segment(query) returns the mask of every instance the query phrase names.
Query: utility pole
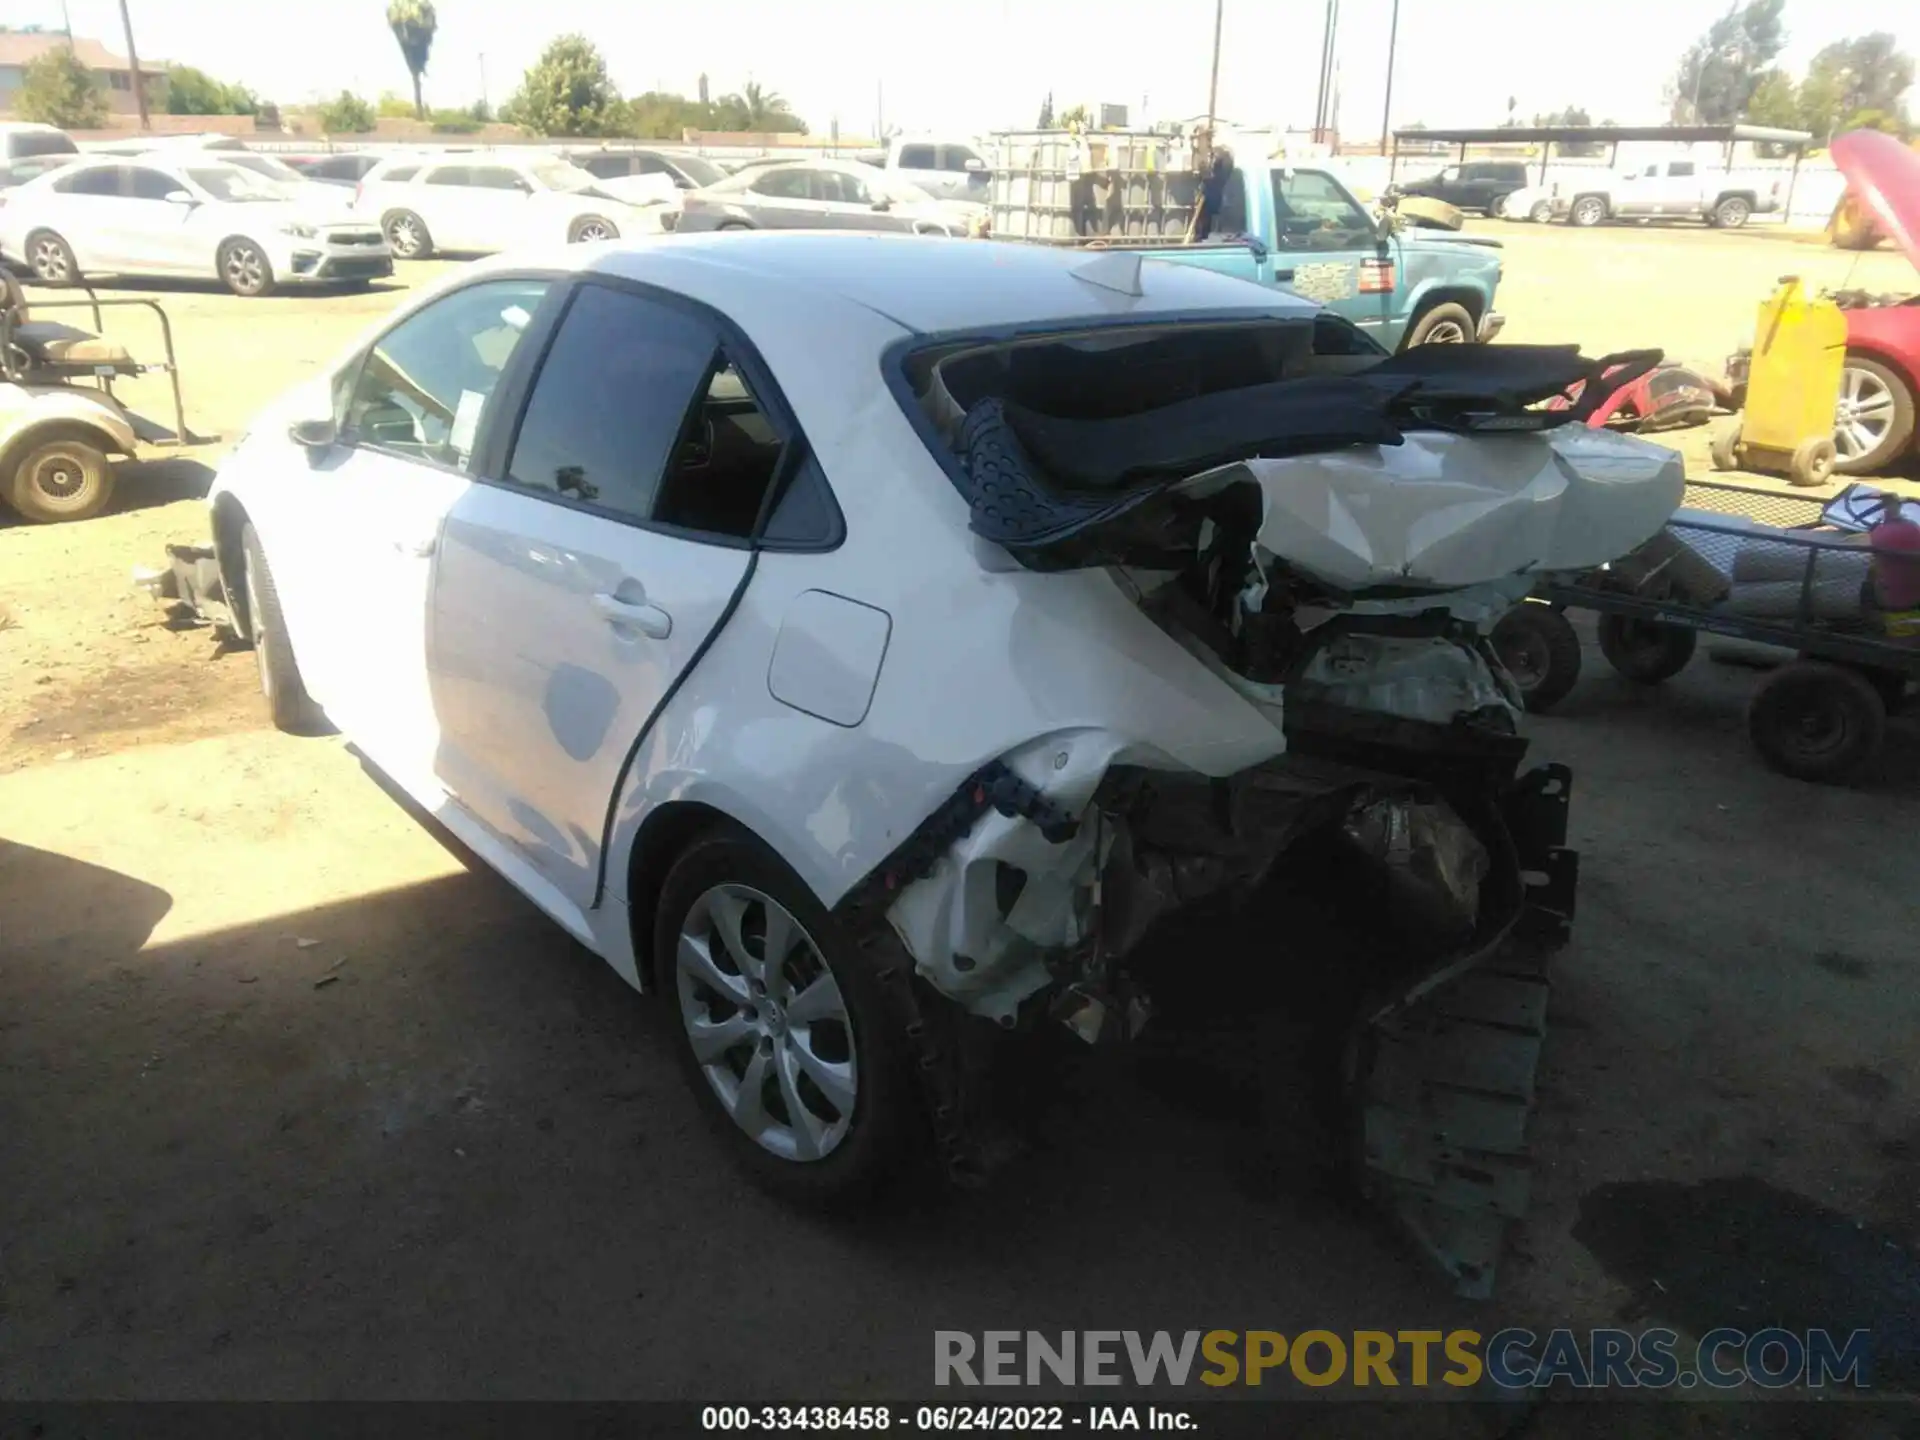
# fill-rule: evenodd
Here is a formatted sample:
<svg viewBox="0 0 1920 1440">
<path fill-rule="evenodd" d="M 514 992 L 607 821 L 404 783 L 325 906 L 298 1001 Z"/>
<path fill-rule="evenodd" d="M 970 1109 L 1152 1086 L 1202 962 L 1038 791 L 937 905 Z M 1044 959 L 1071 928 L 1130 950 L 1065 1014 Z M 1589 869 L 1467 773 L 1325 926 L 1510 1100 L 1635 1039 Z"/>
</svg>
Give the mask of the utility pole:
<svg viewBox="0 0 1920 1440">
<path fill-rule="evenodd" d="M 1334 55 L 1336 50 L 1339 0 L 1327 0 L 1323 34 L 1323 44 L 1318 86 L 1313 137 L 1316 143 L 1324 141 L 1329 120 L 1330 94 L 1333 81 Z"/>
<path fill-rule="evenodd" d="M 480 84 L 482 93 L 481 97 L 482 109 L 487 115 L 491 116 L 490 99 L 486 68 L 486 55 L 481 51 L 478 56 Z"/>
<path fill-rule="evenodd" d="M 131 83 L 136 103 L 141 132 L 150 131 L 151 127 L 148 109 L 148 99 L 138 58 L 127 0 L 120 0 L 119 6 L 128 55 Z M 71 46 L 71 33 L 69 29 L 69 41 Z"/>
<path fill-rule="evenodd" d="M 70 11 L 66 0 L 62 0 L 62 9 L 64 33 L 66 38 L 70 54 L 74 53 L 74 40 L 70 16 Z"/>
<path fill-rule="evenodd" d="M 1216 0 L 1216 15 L 1213 42 L 1206 131 L 1208 144 L 1211 148 L 1216 121 L 1218 76 L 1221 50 L 1224 9 L 1224 0 Z"/>
<path fill-rule="evenodd" d="M 1381 138 L 1381 153 L 1384 157 L 1388 153 L 1392 94 L 1397 44 L 1397 27 L 1401 0 L 1393 0 L 1386 74 L 1385 99 L 1383 106 Z"/>
</svg>

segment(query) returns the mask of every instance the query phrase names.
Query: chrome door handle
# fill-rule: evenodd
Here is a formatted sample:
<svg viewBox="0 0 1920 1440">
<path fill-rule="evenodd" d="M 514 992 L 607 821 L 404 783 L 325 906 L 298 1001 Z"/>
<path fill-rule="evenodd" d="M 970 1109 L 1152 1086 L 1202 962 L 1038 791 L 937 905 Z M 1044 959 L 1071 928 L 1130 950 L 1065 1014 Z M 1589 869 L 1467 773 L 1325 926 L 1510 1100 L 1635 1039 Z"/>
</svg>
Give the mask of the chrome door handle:
<svg viewBox="0 0 1920 1440">
<path fill-rule="evenodd" d="M 652 639 L 665 639 L 670 636 L 672 624 L 670 615 L 662 609 L 643 600 L 637 602 L 624 600 L 611 593 L 596 593 L 592 599 L 593 610 L 615 627 L 629 627 Z"/>
<path fill-rule="evenodd" d="M 434 553 L 436 546 L 436 539 L 432 536 L 403 539 L 397 538 L 392 541 L 393 549 L 402 555 L 417 558 L 426 558 Z"/>
</svg>

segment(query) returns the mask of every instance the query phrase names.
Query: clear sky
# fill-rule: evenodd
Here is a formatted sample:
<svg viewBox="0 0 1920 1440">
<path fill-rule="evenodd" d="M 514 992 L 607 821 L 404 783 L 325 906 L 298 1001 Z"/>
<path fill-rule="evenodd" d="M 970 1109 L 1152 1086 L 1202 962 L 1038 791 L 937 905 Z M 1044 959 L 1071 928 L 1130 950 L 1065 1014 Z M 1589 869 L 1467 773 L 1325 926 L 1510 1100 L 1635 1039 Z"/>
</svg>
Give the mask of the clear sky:
<svg viewBox="0 0 1920 1440">
<path fill-rule="evenodd" d="M 497 106 L 552 36 L 578 30 L 599 43 L 624 93 L 659 87 L 692 94 L 703 70 L 716 96 L 752 79 L 785 95 L 816 132 L 871 133 L 879 105 L 889 125 L 970 132 L 1032 124 L 1049 89 L 1060 109 L 1077 102 L 1144 103 L 1152 119 L 1204 113 L 1215 0 L 686 0 L 436 0 L 440 26 L 425 82 L 429 104 L 469 105 L 485 91 Z M 1511 94 L 1522 117 L 1574 103 L 1596 120 L 1652 124 L 1665 119 L 1661 90 L 1680 52 L 1725 8 L 1726 0 L 1608 0 L 1583 6 L 1528 0 L 1402 0 L 1392 121 L 1446 125 L 1498 124 Z M 141 55 L 192 64 L 284 103 L 352 89 L 369 96 L 408 89 L 408 76 L 384 19 L 384 0 L 257 0 L 130 0 Z M 1218 113 L 1243 125 L 1311 125 L 1325 0 L 1226 0 Z M 1392 0 L 1340 0 L 1341 125 L 1349 137 L 1378 134 Z M 1920 57 L 1920 0 L 1787 0 L 1788 50 L 1782 59 L 1796 74 L 1825 42 L 1876 29 L 1894 31 L 1907 51 Z M 74 29 L 123 50 L 117 0 L 66 0 Z M 0 0 L 8 24 L 62 25 L 61 0 Z"/>
</svg>

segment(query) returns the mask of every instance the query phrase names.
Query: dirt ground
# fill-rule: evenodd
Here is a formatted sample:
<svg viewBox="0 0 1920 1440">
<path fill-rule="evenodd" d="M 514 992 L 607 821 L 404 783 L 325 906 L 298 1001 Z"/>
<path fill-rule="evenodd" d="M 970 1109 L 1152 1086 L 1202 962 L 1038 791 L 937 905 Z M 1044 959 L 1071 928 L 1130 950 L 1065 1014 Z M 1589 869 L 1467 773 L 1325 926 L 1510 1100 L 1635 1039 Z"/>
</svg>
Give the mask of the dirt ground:
<svg viewBox="0 0 1920 1440">
<path fill-rule="evenodd" d="M 1536 1197 L 1490 1304 L 1452 1300 L 1386 1233 L 1291 1177 L 1251 1184 L 1243 1158 L 1257 1139 L 1226 1085 L 1168 1086 L 1135 1065 L 1089 1060 L 1071 1075 L 1049 1145 L 983 1196 L 913 1192 L 898 1210 L 852 1226 L 801 1218 L 736 1182 L 669 1061 L 665 1016 L 392 797 L 340 739 L 295 740 L 266 729 L 248 653 L 222 653 L 205 631 L 172 629 L 127 578 L 168 540 L 197 538 L 215 446 L 125 473 L 113 514 L 68 527 L 0 526 L 0 1144 L 0 1398 L 843 1398 L 926 1394 L 934 1328 L 1427 1328 L 1671 1323 L 1692 1335 L 1717 1325 L 1873 1328 L 1886 1388 L 1919 1391 L 1920 1320 L 1920 963 L 1912 935 L 1920 734 L 1901 724 L 1881 774 L 1853 790 L 1816 789 L 1769 774 L 1748 751 L 1741 714 L 1752 671 L 1701 659 L 1658 693 L 1631 688 L 1599 660 L 1556 715 L 1531 722 L 1537 753 L 1575 769 L 1574 842 L 1584 853 L 1577 941 L 1559 960 L 1538 1117 Z M 1504 308 L 1513 340 L 1579 340 L 1590 353 L 1651 344 L 1717 364 L 1780 273 L 1893 290 L 1915 282 L 1897 256 L 1852 257 L 1752 234 L 1509 226 Z M 193 428 L 236 437 L 264 401 L 332 358 L 403 292 L 244 302 L 154 288 L 174 319 Z M 1747 1433 L 1786 1425 L 1779 1408 L 1686 1407 L 1688 1433 Z M 1581 1407 L 1548 1405 L 1530 1434 L 1579 1433 Z M 1827 1407 L 1822 1434 L 1891 1433 Z"/>
</svg>

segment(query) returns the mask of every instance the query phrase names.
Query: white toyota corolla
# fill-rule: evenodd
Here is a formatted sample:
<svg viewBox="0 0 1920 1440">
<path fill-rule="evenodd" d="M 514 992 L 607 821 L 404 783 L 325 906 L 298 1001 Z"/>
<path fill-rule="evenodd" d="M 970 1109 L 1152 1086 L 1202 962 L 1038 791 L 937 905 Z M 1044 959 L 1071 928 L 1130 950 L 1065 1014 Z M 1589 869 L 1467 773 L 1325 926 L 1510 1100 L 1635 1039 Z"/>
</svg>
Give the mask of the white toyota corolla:
<svg viewBox="0 0 1920 1440">
<path fill-rule="evenodd" d="M 1564 770 L 1520 770 L 1519 699 L 1485 632 L 1537 573 L 1611 560 L 1660 529 L 1682 493 L 1672 452 L 1528 407 L 1596 371 L 1568 349 L 1442 346 L 1392 358 L 1348 324 L 1296 299 L 1187 266 L 1006 244 L 827 234 L 697 236 L 484 261 L 423 296 L 252 427 L 212 489 L 213 546 L 179 547 L 154 587 L 251 639 L 274 720 L 303 731 L 323 715 L 472 849 L 637 987 L 666 995 L 695 1088 L 745 1162 L 785 1192 L 824 1197 L 867 1189 L 929 1131 L 956 1175 L 997 1154 L 983 1058 L 1008 1034 L 1057 1020 L 1089 1042 L 1130 1037 L 1143 1023 L 1168 916 L 1294 896 L 1301 926 L 1254 941 L 1276 964 L 1330 969 L 1365 1062 L 1346 1066 L 1367 1126 L 1367 1174 L 1469 1288 L 1485 1281 L 1513 1195 L 1544 990 L 1528 968 L 1572 915 Z M 1481 1045 L 1477 1085 L 1439 1094 L 1465 1028 Z M 1464 1136 L 1480 1158 L 1454 1174 L 1441 1152 Z"/>
</svg>

